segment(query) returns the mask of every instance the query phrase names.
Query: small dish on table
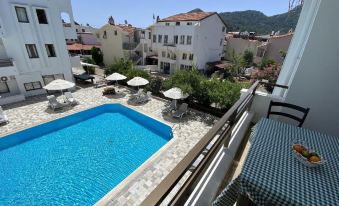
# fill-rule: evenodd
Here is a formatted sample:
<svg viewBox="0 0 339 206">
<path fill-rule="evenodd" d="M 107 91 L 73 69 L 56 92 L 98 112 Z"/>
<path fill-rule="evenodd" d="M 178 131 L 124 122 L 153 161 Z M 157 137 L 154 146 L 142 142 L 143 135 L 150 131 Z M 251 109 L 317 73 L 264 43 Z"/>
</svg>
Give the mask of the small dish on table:
<svg viewBox="0 0 339 206">
<path fill-rule="evenodd" d="M 300 142 L 297 142 L 292 144 L 292 151 L 295 157 L 303 164 L 309 167 L 316 167 L 322 165 L 326 162 L 320 154 L 314 150 L 311 149 L 306 146 L 305 144 Z"/>
</svg>

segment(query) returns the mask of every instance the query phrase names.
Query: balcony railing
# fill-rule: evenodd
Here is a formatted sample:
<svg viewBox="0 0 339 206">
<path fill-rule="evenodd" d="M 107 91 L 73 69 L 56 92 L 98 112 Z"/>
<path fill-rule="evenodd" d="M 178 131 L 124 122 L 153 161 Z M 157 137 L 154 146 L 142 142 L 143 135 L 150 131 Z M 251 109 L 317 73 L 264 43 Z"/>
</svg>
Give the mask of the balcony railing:
<svg viewBox="0 0 339 206">
<path fill-rule="evenodd" d="M 14 66 L 12 59 L 0 59 L 0 67 L 7 67 Z"/>
<path fill-rule="evenodd" d="M 218 152 L 222 147 L 226 147 L 229 145 L 231 138 L 231 134 L 238 121 L 241 117 L 250 107 L 257 89 L 260 83 L 258 80 L 246 92 L 213 127 L 188 153 L 154 190 L 150 194 L 142 203 L 142 206 L 151 205 L 157 205 L 161 204 L 172 190 L 191 167 L 192 165 L 209 145 L 212 140 L 216 139 L 212 146 L 204 156 L 198 165 L 175 194 L 168 205 L 184 205 L 189 196 L 203 176 L 207 169 L 215 158 Z M 287 88 L 287 86 L 277 85 L 272 86 Z"/>
<path fill-rule="evenodd" d="M 173 42 L 167 42 L 169 43 L 164 43 L 163 46 L 168 46 L 175 47 L 177 45 Z"/>
</svg>

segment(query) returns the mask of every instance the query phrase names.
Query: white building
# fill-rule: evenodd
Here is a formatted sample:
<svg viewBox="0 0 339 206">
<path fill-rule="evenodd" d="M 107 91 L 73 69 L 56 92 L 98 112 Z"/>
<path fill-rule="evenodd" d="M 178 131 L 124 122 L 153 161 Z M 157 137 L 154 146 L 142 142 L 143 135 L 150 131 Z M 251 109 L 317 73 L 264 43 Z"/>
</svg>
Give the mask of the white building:
<svg viewBox="0 0 339 206">
<path fill-rule="evenodd" d="M 45 93 L 45 90 L 41 88 L 51 81 L 57 78 L 62 78 L 69 81 L 73 81 L 71 70 L 71 60 L 68 54 L 65 39 L 77 39 L 74 24 L 71 4 L 71 0 L 46 1 L 48 0 L 0 0 L 0 7 L 0 85 L 0 105 L 22 100 L 29 96 Z"/>
<path fill-rule="evenodd" d="M 172 73 L 177 69 L 186 69 L 195 66 L 200 70 L 205 70 L 207 62 L 211 62 L 220 61 L 223 56 L 223 41 L 226 30 L 226 26 L 225 24 L 217 13 L 209 12 L 198 12 L 196 13 L 185 13 L 179 14 L 163 19 L 158 19 L 156 23 L 150 27 L 152 34 L 151 45 L 148 49 L 151 57 L 157 56 L 158 60 L 158 69 L 165 73 Z"/>
</svg>

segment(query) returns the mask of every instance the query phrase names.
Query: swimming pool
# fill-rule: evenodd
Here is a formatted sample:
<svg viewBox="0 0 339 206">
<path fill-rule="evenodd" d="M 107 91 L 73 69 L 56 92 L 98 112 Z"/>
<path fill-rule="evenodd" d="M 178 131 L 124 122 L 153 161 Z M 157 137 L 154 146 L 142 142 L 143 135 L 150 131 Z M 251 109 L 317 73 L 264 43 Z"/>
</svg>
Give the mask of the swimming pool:
<svg viewBox="0 0 339 206">
<path fill-rule="evenodd" d="M 9 135 L 0 139 L 0 205 L 92 205 L 117 185 L 149 158 L 172 138 L 172 132 L 170 127 L 162 123 L 119 104 L 107 104 L 84 111 Z"/>
</svg>

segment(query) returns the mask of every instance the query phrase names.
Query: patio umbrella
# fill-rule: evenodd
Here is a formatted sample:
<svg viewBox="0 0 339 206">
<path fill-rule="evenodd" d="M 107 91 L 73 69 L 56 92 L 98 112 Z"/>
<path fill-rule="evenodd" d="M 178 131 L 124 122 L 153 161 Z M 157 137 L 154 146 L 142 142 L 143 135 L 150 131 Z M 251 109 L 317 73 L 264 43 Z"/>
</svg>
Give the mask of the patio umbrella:
<svg viewBox="0 0 339 206">
<path fill-rule="evenodd" d="M 116 85 L 118 83 L 117 81 L 126 79 L 127 77 L 121 74 L 117 73 L 114 73 L 110 75 L 105 78 L 106 80 L 111 81 L 116 81 Z"/>
<path fill-rule="evenodd" d="M 141 77 L 134 77 L 134 78 L 128 81 L 127 84 L 131 86 L 137 86 L 139 90 L 139 86 L 143 86 L 148 84 L 149 82 L 149 81 Z"/>
<path fill-rule="evenodd" d="M 58 80 L 55 80 L 51 82 L 44 87 L 43 88 L 47 90 L 54 91 L 60 91 L 64 90 L 69 89 L 75 86 L 75 83 L 60 79 L 56 79 Z"/>
<path fill-rule="evenodd" d="M 83 62 L 80 62 L 82 66 L 95 67 L 100 67 L 97 65 L 91 64 Z"/>
<path fill-rule="evenodd" d="M 175 87 L 173 88 L 172 88 L 164 92 L 163 91 L 164 96 L 175 100 L 175 108 L 177 104 L 177 100 L 180 99 L 184 99 L 188 97 L 189 96 L 188 94 L 183 92 L 180 88 Z"/>
</svg>

